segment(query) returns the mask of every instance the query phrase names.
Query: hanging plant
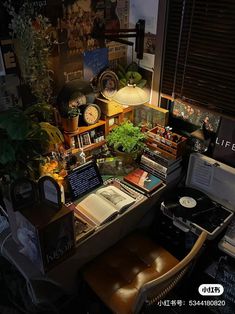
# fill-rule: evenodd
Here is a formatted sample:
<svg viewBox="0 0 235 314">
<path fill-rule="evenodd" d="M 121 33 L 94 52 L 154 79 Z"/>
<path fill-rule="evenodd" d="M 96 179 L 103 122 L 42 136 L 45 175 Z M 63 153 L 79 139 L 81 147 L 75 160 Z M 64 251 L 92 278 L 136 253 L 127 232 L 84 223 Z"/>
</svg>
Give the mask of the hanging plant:
<svg viewBox="0 0 235 314">
<path fill-rule="evenodd" d="M 45 102 L 49 102 L 52 95 L 51 78 L 51 72 L 49 68 L 49 59 L 52 42 L 50 36 L 50 24 L 47 18 L 38 14 L 30 1 L 25 0 L 17 12 L 11 0 L 7 0 L 4 4 L 11 18 L 11 21 L 9 25 L 16 55 L 20 69 L 21 82 L 29 85 L 32 93 L 35 97 L 37 101 L 41 103 Z"/>
<path fill-rule="evenodd" d="M 146 86 L 147 80 L 142 78 L 142 76 L 138 71 L 138 66 L 136 63 L 132 62 L 125 68 L 120 64 L 118 66 L 117 72 L 119 79 L 120 87 L 124 87 L 128 85 L 129 83 L 134 84 L 139 87 L 142 88 Z"/>
</svg>

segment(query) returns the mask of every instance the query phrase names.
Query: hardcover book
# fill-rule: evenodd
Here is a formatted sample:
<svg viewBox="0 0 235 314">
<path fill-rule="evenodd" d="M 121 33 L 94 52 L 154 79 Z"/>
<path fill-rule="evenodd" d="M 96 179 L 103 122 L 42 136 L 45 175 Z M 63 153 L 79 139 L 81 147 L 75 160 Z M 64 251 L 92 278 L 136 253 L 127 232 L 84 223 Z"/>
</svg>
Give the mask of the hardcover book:
<svg viewBox="0 0 235 314">
<path fill-rule="evenodd" d="M 182 161 L 182 157 L 178 157 L 177 159 L 172 159 L 164 154 L 164 152 L 157 149 L 151 149 L 147 147 L 144 150 L 144 155 L 145 155 L 152 160 L 158 163 L 167 168 L 174 167 L 174 166 Z"/>
<path fill-rule="evenodd" d="M 146 171 L 142 169 L 138 168 L 131 172 L 123 178 L 125 182 L 126 182 L 139 189 L 146 193 L 151 193 L 155 191 L 160 188 L 163 184 L 163 181 L 157 177 L 147 171 Z"/>
<path fill-rule="evenodd" d="M 117 214 L 122 212 L 128 207 L 135 202 L 135 199 L 125 193 L 119 189 L 114 186 L 109 186 L 102 188 L 98 189 L 95 193 L 91 193 L 80 202 L 76 206 L 77 211 L 81 217 L 85 219 L 91 224 L 95 226 L 99 226 L 109 221 L 114 218 Z"/>
</svg>

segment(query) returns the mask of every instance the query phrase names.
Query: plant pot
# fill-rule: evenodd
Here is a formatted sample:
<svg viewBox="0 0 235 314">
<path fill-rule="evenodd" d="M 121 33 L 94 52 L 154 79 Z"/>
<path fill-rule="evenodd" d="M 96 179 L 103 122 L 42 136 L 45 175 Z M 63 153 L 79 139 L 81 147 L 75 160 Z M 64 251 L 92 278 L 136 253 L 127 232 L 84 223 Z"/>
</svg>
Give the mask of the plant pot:
<svg viewBox="0 0 235 314">
<path fill-rule="evenodd" d="M 63 129 L 66 132 L 71 132 L 71 133 L 76 131 L 78 128 L 78 126 L 79 116 L 75 116 L 77 117 L 69 118 L 61 118 L 61 121 Z"/>
<path fill-rule="evenodd" d="M 123 152 L 119 150 L 115 150 L 115 152 L 114 152 L 116 156 L 121 158 L 123 162 L 124 165 L 130 165 L 135 163 L 135 161 L 132 154 L 131 153 Z"/>
</svg>

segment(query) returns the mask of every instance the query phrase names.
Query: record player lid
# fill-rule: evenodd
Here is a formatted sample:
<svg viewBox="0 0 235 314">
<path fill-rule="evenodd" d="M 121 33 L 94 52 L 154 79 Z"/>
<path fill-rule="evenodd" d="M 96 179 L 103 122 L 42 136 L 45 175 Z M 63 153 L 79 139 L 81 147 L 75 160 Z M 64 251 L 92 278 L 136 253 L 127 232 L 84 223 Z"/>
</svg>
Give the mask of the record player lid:
<svg viewBox="0 0 235 314">
<path fill-rule="evenodd" d="M 197 189 L 205 193 L 212 199 L 229 209 L 235 212 L 235 170 L 234 168 L 199 153 L 192 153 L 190 156 L 187 174 L 186 182 L 186 186 Z"/>
</svg>

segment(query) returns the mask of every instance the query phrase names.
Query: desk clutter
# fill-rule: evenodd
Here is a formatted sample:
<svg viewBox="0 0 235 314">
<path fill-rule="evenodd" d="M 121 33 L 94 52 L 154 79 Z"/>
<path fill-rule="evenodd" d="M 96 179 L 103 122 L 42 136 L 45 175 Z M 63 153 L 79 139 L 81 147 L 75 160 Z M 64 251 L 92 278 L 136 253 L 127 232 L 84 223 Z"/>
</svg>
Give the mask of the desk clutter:
<svg viewBox="0 0 235 314">
<path fill-rule="evenodd" d="M 62 203 L 61 188 L 55 179 L 51 176 L 42 176 L 37 182 L 25 178 L 17 180 L 11 184 L 10 193 L 10 197 L 4 199 L 9 216 L 9 220 L 12 232 L 12 237 L 19 246 L 19 251 L 29 259 L 42 273 L 46 273 L 70 256 L 74 253 L 76 244 L 84 240 L 101 227 L 115 219 L 118 215 L 122 215 L 130 208 L 134 209 L 136 205 L 144 199 L 144 196 L 115 178 L 104 181 L 95 162 L 91 161 L 69 171 L 66 177 L 69 193 L 67 198 L 70 202 Z"/>
<path fill-rule="evenodd" d="M 47 272 L 59 263 L 72 254 L 75 246 L 74 231 L 73 212 L 61 202 L 61 191 L 59 185 L 54 178 L 48 176 L 44 176 L 39 179 L 37 183 L 26 178 L 15 181 L 11 186 L 10 199 L 4 199 L 9 216 L 9 220 L 13 238 L 19 246 L 19 251 L 30 259 L 33 264 L 43 273 Z"/>
<path fill-rule="evenodd" d="M 75 98 L 62 97 L 58 103 L 60 118 L 67 119 L 66 124 L 76 116 L 75 129 L 70 129 L 58 119 L 58 125 L 65 140 L 50 144 L 47 152 L 34 159 L 37 169 L 32 176 L 12 183 L 10 195 L 6 201 L 13 238 L 19 246 L 20 252 L 28 257 L 42 273 L 46 273 L 72 255 L 81 243 L 136 208 L 142 202 L 162 193 L 165 187 L 178 183 L 182 179 L 183 165 L 186 155 L 187 137 L 175 132 L 168 124 L 169 111 L 147 104 L 135 109 L 131 106 L 121 106 L 110 99 L 97 98 L 88 103 L 88 97 L 80 91 Z M 233 214 L 231 204 L 235 203 L 230 197 L 233 193 L 230 185 L 226 183 L 226 195 L 219 195 L 222 203 L 216 199 L 208 200 L 207 193 L 211 194 L 215 176 L 219 180 L 221 176 L 218 172 L 224 169 L 225 173 L 229 173 L 229 182 L 234 182 L 234 173 L 220 164 L 217 168 L 215 161 L 211 161 L 204 156 L 191 154 L 187 178 L 190 188 L 200 191 L 198 197 L 184 189 L 183 194 L 171 193 L 161 206 L 162 211 L 184 230 L 191 229 L 198 235 L 202 229 L 212 238 L 228 224 Z M 217 225 L 209 224 L 208 213 L 217 219 Z M 203 214 L 205 219 L 202 224 Z"/>
<path fill-rule="evenodd" d="M 164 151 L 167 156 L 171 158 L 175 159 L 183 154 L 185 149 L 186 145 L 187 138 L 171 131 L 173 130 L 169 126 L 165 127 L 162 127 L 158 125 L 152 129 L 147 132 L 148 141 L 148 145 L 153 147 L 157 147 L 160 151 Z"/>
</svg>

